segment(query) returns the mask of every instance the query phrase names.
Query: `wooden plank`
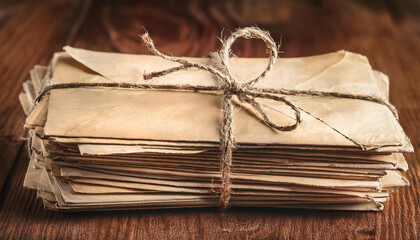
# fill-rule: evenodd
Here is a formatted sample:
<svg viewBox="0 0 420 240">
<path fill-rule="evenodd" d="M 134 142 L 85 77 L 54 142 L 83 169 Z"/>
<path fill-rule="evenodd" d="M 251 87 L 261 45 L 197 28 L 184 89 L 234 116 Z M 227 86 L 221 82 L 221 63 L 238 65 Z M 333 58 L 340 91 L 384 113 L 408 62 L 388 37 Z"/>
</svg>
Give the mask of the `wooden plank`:
<svg viewBox="0 0 420 240">
<path fill-rule="evenodd" d="M 217 208 L 195 209 L 73 213 L 47 212 L 33 192 L 21 188 L 27 161 L 26 153 L 22 150 L 5 186 L 4 192 L 0 199 L 0 238 L 72 238 L 95 239 L 111 238 L 136 239 L 225 239 L 229 238 L 286 239 L 419 239 L 420 211 L 420 145 L 418 122 L 420 118 L 420 83 L 417 79 L 420 74 L 420 15 L 412 9 L 420 9 L 420 4 L 408 0 L 405 6 L 395 7 L 388 0 L 384 6 L 380 1 L 367 4 L 360 1 L 257 1 L 245 0 L 228 2 L 192 1 L 104 2 L 96 1 L 79 34 L 75 36 L 74 46 L 97 50 L 148 54 L 147 50 L 140 42 L 137 35 L 147 28 L 160 50 L 181 56 L 204 56 L 220 47 L 217 39 L 223 27 L 226 35 L 237 26 L 257 25 L 270 31 L 277 41 L 283 36 L 282 57 L 304 56 L 329 52 L 341 49 L 362 53 L 369 58 L 373 66 L 389 75 L 391 80 L 391 100 L 399 109 L 401 123 L 412 141 L 417 153 L 406 155 L 410 168 L 406 175 L 413 185 L 392 195 L 383 212 L 343 212 L 287 209 L 245 208 L 234 208 L 221 213 Z M 56 3 L 54 10 L 47 11 L 45 6 L 35 8 L 37 12 L 15 18 L 28 23 L 21 25 L 28 32 L 8 30 L 11 36 L 6 38 L 19 42 L 19 48 L 15 49 L 10 44 L 5 46 L 14 49 L 15 57 L 9 56 L 10 66 L 5 79 L 24 79 L 30 66 L 40 61 L 44 63 L 64 40 L 55 36 L 63 36 L 69 29 L 69 20 L 63 25 L 48 22 L 56 20 L 54 16 L 71 19 L 75 4 L 70 8 Z M 1 119 L 1 133 L 7 132 L 11 139 L 17 139 L 22 132 L 23 111 L 14 109 L 14 105 L 10 103 L 1 109 L 9 109 L 6 113 L 15 120 Z M 265 57 L 264 45 L 257 41 L 240 40 L 234 47 L 234 51 L 238 56 Z M 48 32 L 44 45 L 27 53 L 25 46 L 30 36 L 41 36 L 38 31 Z M 1 99 L 19 93 L 20 87 L 13 82 L 2 88 Z M 44 21 L 33 23 L 39 26 L 36 31 L 27 26 L 40 12 L 48 16 L 41 17 Z M 2 21 L 2 29 L 11 23 Z M 0 45 L 2 53 L 8 52 Z M 5 35 L 0 35 L 0 39 L 6 39 Z"/>
<path fill-rule="evenodd" d="M 37 64 L 47 64 L 54 52 L 59 51 L 63 44 L 65 44 L 76 20 L 77 12 L 80 6 L 79 2 L 64 1 L 59 3 L 52 1 L 44 4 L 26 2 L 26 3 L 13 2 L 11 3 L 1 3 L 0 18 L 0 72 L 2 73 L 0 77 L 1 90 L 0 99 L 0 162 L 0 191 L 17 154 L 17 152 L 23 144 L 24 131 L 23 127 L 24 121 L 24 114 L 18 100 L 18 95 L 22 90 L 22 82 L 29 78 L 29 71 Z"/>
</svg>

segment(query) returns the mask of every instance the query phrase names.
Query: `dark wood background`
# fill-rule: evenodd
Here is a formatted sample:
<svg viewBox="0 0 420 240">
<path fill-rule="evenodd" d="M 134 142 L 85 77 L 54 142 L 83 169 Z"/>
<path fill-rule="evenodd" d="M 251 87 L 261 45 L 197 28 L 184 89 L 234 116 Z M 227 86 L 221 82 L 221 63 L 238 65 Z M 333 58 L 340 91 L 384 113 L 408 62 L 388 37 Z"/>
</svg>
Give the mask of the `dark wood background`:
<svg viewBox="0 0 420 240">
<path fill-rule="evenodd" d="M 0 238 L 99 239 L 107 238 L 168 239 L 248 239 L 419 239 L 420 233 L 420 153 L 420 137 L 419 133 L 420 107 L 420 2 L 415 0 L 359 1 L 333 0 L 319 1 L 152 1 L 53 1 L 14 1 L 0 0 L 0 184 L 3 188 L 0 198 Z M 399 108 L 401 124 L 411 139 L 417 152 L 406 155 L 410 168 L 406 175 L 413 185 L 392 195 L 383 212 L 341 212 L 283 209 L 245 208 L 235 208 L 220 213 L 216 208 L 202 209 L 72 213 L 49 212 L 44 210 L 34 191 L 23 189 L 22 185 L 28 159 L 22 139 L 25 135 L 23 127 L 24 115 L 17 98 L 22 82 L 29 78 L 29 70 L 36 64 L 47 64 L 53 54 L 67 44 L 83 48 L 105 51 L 149 54 L 138 38 L 144 27 L 148 29 L 160 50 L 179 56 L 204 56 L 220 47 L 217 38 L 223 29 L 226 34 L 239 26 L 256 25 L 270 31 L 277 42 L 282 37 L 282 57 L 304 56 L 325 53 L 342 49 L 357 52 L 367 56 L 375 68 L 388 74 L 391 80 L 391 102 Z M 264 45 L 260 42 L 243 40 L 234 45 L 234 51 L 238 56 L 265 57 Z"/>
</svg>

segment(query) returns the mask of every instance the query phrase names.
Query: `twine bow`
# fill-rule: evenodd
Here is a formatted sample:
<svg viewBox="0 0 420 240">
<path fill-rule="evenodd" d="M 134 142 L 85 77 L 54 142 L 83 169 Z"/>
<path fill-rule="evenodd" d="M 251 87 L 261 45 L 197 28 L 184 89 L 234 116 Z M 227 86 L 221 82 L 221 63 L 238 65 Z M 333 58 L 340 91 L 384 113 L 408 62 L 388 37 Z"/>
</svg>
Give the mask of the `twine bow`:
<svg viewBox="0 0 420 240">
<path fill-rule="evenodd" d="M 313 116 L 316 119 L 324 123 L 324 121 L 295 105 L 284 97 L 278 95 L 330 97 L 364 100 L 384 105 L 392 112 L 397 120 L 398 116 L 396 109 L 386 99 L 365 95 L 350 94 L 335 92 L 329 92 L 310 90 L 280 89 L 258 88 L 252 86 L 267 76 L 272 69 L 277 57 L 277 45 L 271 37 L 269 33 L 255 27 L 246 27 L 233 32 L 231 36 L 222 42 L 222 47 L 219 53 L 221 60 L 222 69 L 219 70 L 212 66 L 191 62 L 184 59 L 163 54 L 156 49 L 152 40 L 147 32 L 140 36 L 149 50 L 155 55 L 167 60 L 180 63 L 180 66 L 161 71 L 149 73 L 145 73 L 142 77 L 146 80 L 172 73 L 178 71 L 194 67 L 213 73 L 219 81 L 219 86 L 215 87 L 209 86 L 175 85 L 158 85 L 123 83 L 69 83 L 53 84 L 45 86 L 40 92 L 35 100 L 34 107 L 39 103 L 45 94 L 54 89 L 83 88 L 89 87 L 112 88 L 147 89 L 156 90 L 180 90 L 201 91 L 218 92 L 222 91 L 223 95 L 222 100 L 222 120 L 219 132 L 220 138 L 221 159 L 220 163 L 221 167 L 221 186 L 219 192 L 219 203 L 222 208 L 228 208 L 232 190 L 231 183 L 232 153 L 236 147 L 233 126 L 233 116 L 234 108 L 233 97 L 236 96 L 239 101 L 247 103 L 261 116 L 261 121 L 270 127 L 279 131 L 290 131 L 295 129 L 301 122 L 301 111 Z M 268 64 L 265 70 L 256 78 L 244 83 L 236 79 L 232 76 L 229 64 L 229 58 L 231 51 L 231 47 L 238 37 L 260 39 L 264 41 L 270 55 Z M 280 126 L 272 122 L 255 98 L 269 99 L 286 104 L 295 112 L 295 123 L 290 125 Z M 361 144 L 342 133 L 336 129 L 330 126 L 336 132 L 351 141 L 362 150 L 368 150 L 370 148 Z"/>
<path fill-rule="evenodd" d="M 239 101 L 249 103 L 261 116 L 263 122 L 272 128 L 281 131 L 289 131 L 294 129 L 300 124 L 300 110 L 293 104 L 284 98 L 268 93 L 264 93 L 253 88 L 253 85 L 264 78 L 272 69 L 275 62 L 276 62 L 278 49 L 276 44 L 268 32 L 259 29 L 255 27 L 241 28 L 235 32 L 228 38 L 222 42 L 222 47 L 219 52 L 223 69 L 220 71 L 212 66 L 191 62 L 184 59 L 163 54 L 156 49 L 152 40 L 147 32 L 141 36 L 142 39 L 149 50 L 156 55 L 170 61 L 176 62 L 182 64 L 180 66 L 161 71 L 144 74 L 144 79 L 149 79 L 161 76 L 177 71 L 193 67 L 205 70 L 214 74 L 219 80 L 220 84 L 219 88 L 223 91 L 222 106 L 222 120 L 219 135 L 220 133 L 221 165 L 221 182 L 219 203 L 222 208 L 228 208 L 232 189 L 231 182 L 232 155 L 235 148 L 235 140 L 233 126 L 233 115 L 234 109 L 233 96 L 237 97 Z M 268 64 L 264 71 L 256 78 L 245 83 L 239 81 L 232 76 L 229 64 L 229 60 L 232 44 L 240 37 L 248 39 L 254 38 L 263 40 L 267 48 L 270 55 Z M 284 103 L 289 106 L 294 110 L 296 122 L 292 125 L 280 126 L 272 122 L 260 105 L 254 98 L 265 98 Z"/>
<path fill-rule="evenodd" d="M 198 68 L 213 73 L 219 79 L 219 89 L 223 91 L 222 106 L 222 114 L 223 116 L 219 133 L 221 154 L 220 160 L 221 174 L 221 186 L 219 192 L 219 204 L 223 209 L 228 208 L 232 190 L 231 183 L 232 158 L 233 152 L 236 147 L 233 126 L 233 115 L 234 109 L 233 96 L 237 97 L 239 101 L 248 103 L 261 115 L 263 123 L 274 129 L 281 131 L 290 131 L 295 129 L 301 122 L 301 109 L 283 97 L 273 94 L 312 96 L 319 96 L 345 98 L 365 100 L 375 102 L 387 106 L 393 113 L 396 118 L 398 118 L 396 110 L 390 103 L 383 99 L 363 95 L 345 94 L 334 92 L 326 92 L 309 90 L 265 89 L 252 87 L 254 84 L 263 79 L 270 73 L 277 58 L 277 45 L 268 32 L 255 27 L 248 27 L 239 29 L 232 33 L 231 36 L 222 42 L 222 47 L 219 53 L 221 60 L 222 71 L 221 71 L 212 66 L 191 62 L 185 59 L 166 55 L 158 51 L 148 33 L 143 34 L 141 37 L 148 49 L 155 55 L 167 60 L 180 63 L 180 66 L 156 72 L 146 73 L 143 76 L 145 80 L 150 79 L 193 67 Z M 245 83 L 241 82 L 232 76 L 229 64 L 229 59 L 231 52 L 231 45 L 240 37 L 251 39 L 259 39 L 264 41 L 269 54 L 269 63 L 263 72 L 256 78 Z M 286 104 L 295 112 L 295 123 L 291 125 L 280 126 L 272 122 L 255 98 L 262 98 L 269 99 Z M 335 131 L 351 141 L 365 151 L 366 147 L 335 129 L 330 127 Z M 178 89 L 206 90 L 204 88 L 185 86 Z M 313 116 L 318 120 L 325 123 L 323 120 Z M 313 115 L 306 111 L 307 114 Z"/>
<path fill-rule="evenodd" d="M 210 66 L 192 62 L 181 58 L 169 56 L 162 53 L 157 50 L 152 40 L 147 32 L 141 36 L 148 49 L 154 54 L 167 60 L 182 64 L 181 66 L 161 71 L 144 74 L 144 79 L 149 79 L 192 67 L 203 69 L 216 75 L 219 81 L 219 88 L 223 90 L 222 107 L 222 120 L 219 133 L 220 137 L 220 145 L 221 155 L 220 159 L 221 177 L 221 184 L 219 192 L 219 203 L 222 208 L 228 208 L 232 189 L 231 175 L 232 169 L 232 155 L 235 148 L 235 137 L 233 129 L 233 115 L 234 109 L 233 96 L 235 96 L 241 101 L 250 104 L 261 116 L 263 122 L 272 128 L 281 131 L 290 131 L 296 128 L 300 122 L 300 111 L 296 106 L 284 98 L 272 94 L 254 90 L 253 85 L 267 76 L 273 68 L 273 66 L 277 59 L 277 45 L 271 37 L 269 33 L 255 27 L 240 28 L 224 41 L 222 41 L 222 47 L 219 52 L 223 69 L 222 71 Z M 233 77 L 229 65 L 229 60 L 232 44 L 240 37 L 248 39 L 254 38 L 263 40 L 267 48 L 270 55 L 268 64 L 264 71 L 256 78 L 245 83 L 241 82 Z M 292 108 L 295 113 L 296 121 L 293 125 L 280 126 L 272 122 L 260 105 L 254 98 L 265 98 L 284 103 Z"/>
</svg>

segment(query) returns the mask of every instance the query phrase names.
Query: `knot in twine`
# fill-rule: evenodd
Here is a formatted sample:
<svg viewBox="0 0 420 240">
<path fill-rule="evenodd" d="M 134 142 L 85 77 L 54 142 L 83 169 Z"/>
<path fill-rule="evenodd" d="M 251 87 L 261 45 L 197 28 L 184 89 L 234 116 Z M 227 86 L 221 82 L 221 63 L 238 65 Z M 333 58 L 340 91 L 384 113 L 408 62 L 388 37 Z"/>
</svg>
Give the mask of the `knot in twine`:
<svg viewBox="0 0 420 240">
<path fill-rule="evenodd" d="M 284 98 L 268 93 L 263 93 L 253 88 L 253 85 L 267 76 L 270 72 L 277 59 L 278 49 L 277 45 L 268 32 L 262 30 L 255 27 L 241 28 L 231 34 L 231 36 L 222 42 L 222 47 L 219 53 L 221 60 L 222 71 L 212 66 L 191 62 L 185 59 L 166 55 L 157 50 L 152 40 L 147 32 L 141 36 L 142 39 L 149 50 L 156 55 L 170 61 L 176 62 L 182 64 L 180 66 L 161 71 L 144 74 L 144 79 L 150 79 L 168 74 L 177 71 L 193 67 L 208 71 L 216 75 L 219 81 L 219 89 L 223 90 L 222 107 L 222 120 L 219 135 L 220 133 L 221 165 L 221 186 L 219 192 L 219 203 L 222 208 L 228 208 L 232 190 L 231 178 L 232 158 L 233 151 L 236 147 L 233 126 L 233 115 L 234 109 L 233 96 L 237 97 L 239 101 L 249 103 L 262 117 L 262 121 L 270 127 L 280 131 L 289 131 L 294 129 L 300 124 L 300 111 L 296 106 Z M 269 53 L 269 61 L 267 66 L 261 74 L 256 78 L 244 83 L 236 79 L 232 76 L 229 64 L 229 58 L 231 54 L 231 45 L 240 37 L 250 39 L 254 38 L 263 40 Z M 294 110 L 296 119 L 295 123 L 291 125 L 281 126 L 277 125 L 271 121 L 259 103 L 254 100 L 254 98 L 265 98 L 284 103 L 291 107 Z"/>
</svg>

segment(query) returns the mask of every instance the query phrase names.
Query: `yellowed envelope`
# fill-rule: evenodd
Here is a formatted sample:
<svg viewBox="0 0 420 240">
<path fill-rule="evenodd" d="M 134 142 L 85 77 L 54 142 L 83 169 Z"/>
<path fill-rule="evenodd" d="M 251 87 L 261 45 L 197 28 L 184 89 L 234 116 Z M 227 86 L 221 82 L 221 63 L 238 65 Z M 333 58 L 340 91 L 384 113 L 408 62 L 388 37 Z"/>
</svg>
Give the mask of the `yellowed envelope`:
<svg viewBox="0 0 420 240">
<path fill-rule="evenodd" d="M 51 91 L 47 120 L 44 130 L 46 134 L 52 136 L 158 140 L 177 141 L 219 142 L 218 129 L 221 118 L 220 113 L 220 96 L 215 94 L 169 91 L 86 88 L 82 89 L 63 89 Z M 288 132 L 275 131 L 263 124 L 243 106 L 237 109 L 235 116 L 235 135 L 239 143 L 295 145 L 329 145 L 355 147 L 349 138 L 365 146 L 374 148 L 391 147 L 398 151 L 411 151 L 412 147 L 397 121 L 385 106 L 362 100 L 313 97 L 302 97 L 290 96 L 287 98 L 310 114 L 302 112 L 302 123 L 296 130 Z M 141 73 L 165 69 L 175 65 L 153 56 L 100 53 L 65 47 L 71 58 L 66 54 L 57 54 L 53 78 L 53 83 L 78 82 L 121 82 L 159 84 L 178 84 L 215 85 L 214 76 L 203 71 L 195 70 L 182 71 L 149 81 L 143 81 Z M 324 90 L 383 97 L 374 72 L 365 58 L 357 54 L 340 51 L 336 53 L 304 58 L 281 59 L 276 65 L 272 74 L 257 87 L 286 88 Z M 268 108 L 278 111 L 267 110 L 275 123 L 288 124 L 294 121 L 284 114 L 292 116 L 291 111 L 278 103 L 265 100 L 258 100 Z M 244 74 L 251 76 L 254 70 L 248 65 L 263 66 L 264 59 L 235 59 L 233 65 L 241 66 Z M 204 59 L 192 59 L 196 61 L 207 61 Z"/>
</svg>

